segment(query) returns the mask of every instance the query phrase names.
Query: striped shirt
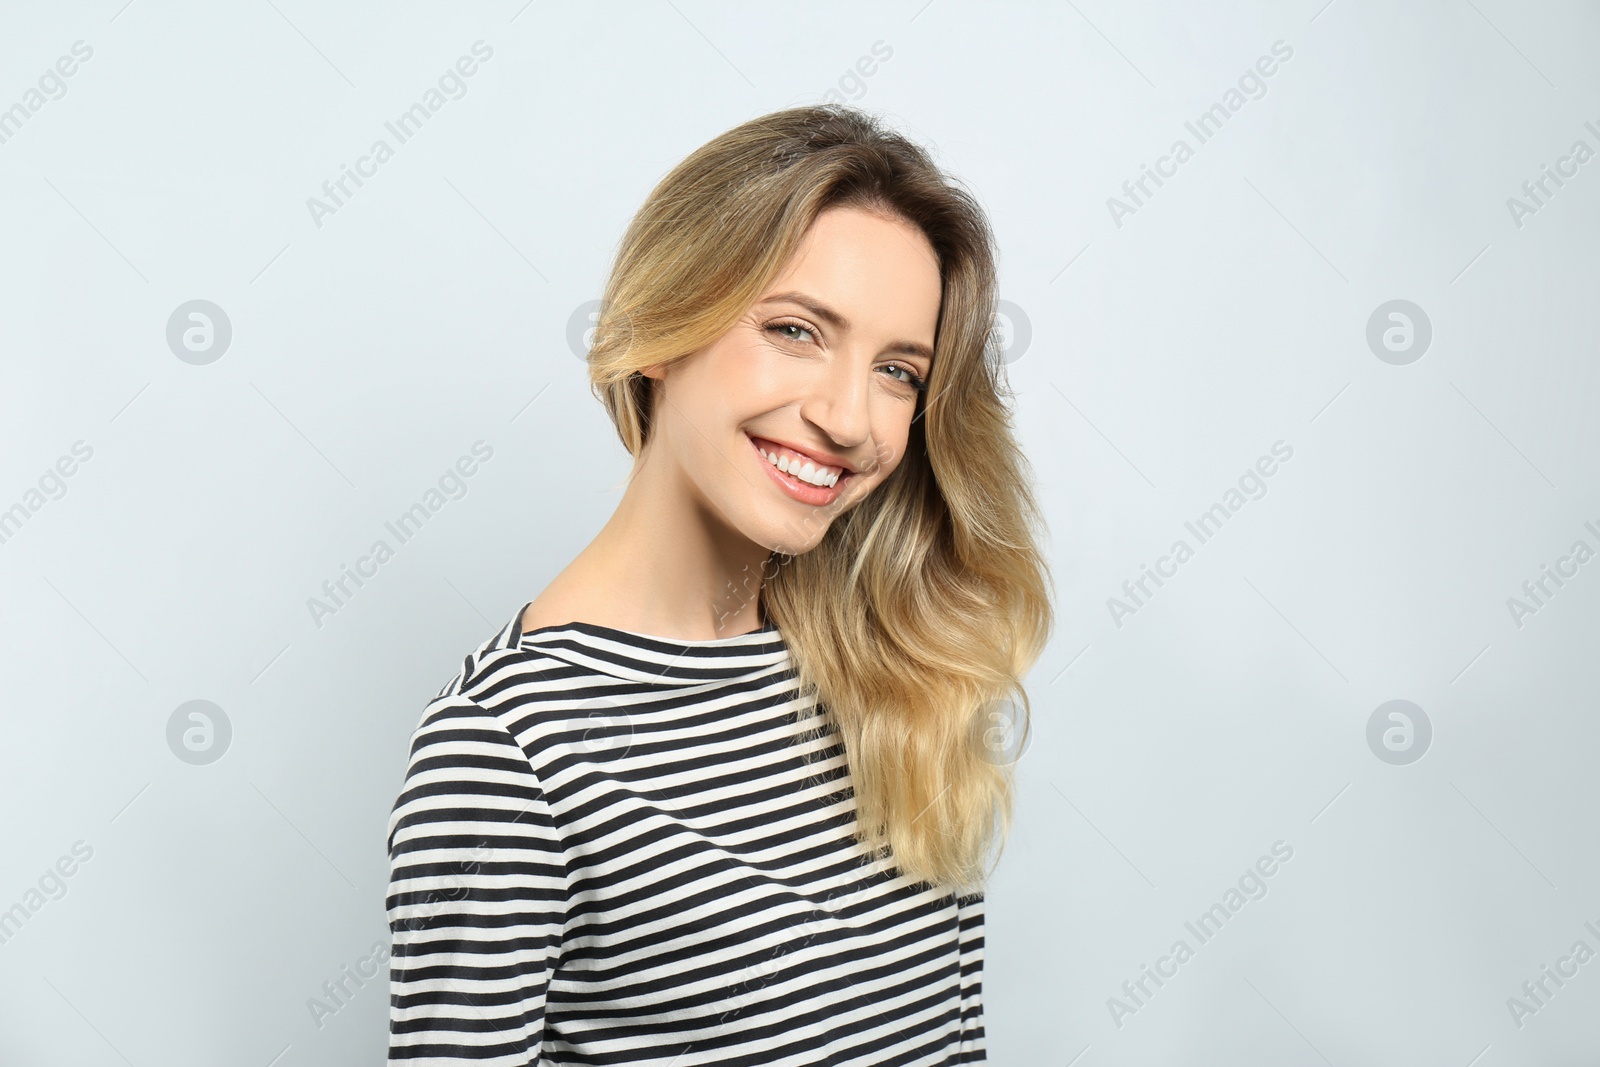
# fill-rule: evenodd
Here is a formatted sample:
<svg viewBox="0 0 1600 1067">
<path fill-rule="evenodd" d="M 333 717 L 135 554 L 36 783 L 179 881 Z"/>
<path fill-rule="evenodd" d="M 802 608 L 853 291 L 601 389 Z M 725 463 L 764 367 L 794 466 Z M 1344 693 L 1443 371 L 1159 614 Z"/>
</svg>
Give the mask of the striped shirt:
<svg viewBox="0 0 1600 1067">
<path fill-rule="evenodd" d="M 958 896 L 917 885 L 854 841 L 854 792 L 837 730 L 807 739 L 818 703 L 800 694 L 787 645 L 775 626 L 713 641 L 666 640 L 579 621 L 522 632 L 522 612 L 467 657 L 455 677 L 427 704 L 413 735 L 405 781 L 389 818 L 390 1059 L 422 1067 L 471 1061 L 523 1067 L 566 1065 L 941 1065 L 985 1061 L 983 1014 L 984 894 Z"/>
</svg>

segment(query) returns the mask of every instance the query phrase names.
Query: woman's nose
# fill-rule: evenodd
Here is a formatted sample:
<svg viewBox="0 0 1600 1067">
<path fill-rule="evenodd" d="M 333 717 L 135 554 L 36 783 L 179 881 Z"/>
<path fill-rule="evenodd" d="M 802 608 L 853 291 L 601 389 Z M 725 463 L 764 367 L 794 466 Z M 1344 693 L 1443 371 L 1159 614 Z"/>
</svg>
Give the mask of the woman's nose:
<svg viewBox="0 0 1600 1067">
<path fill-rule="evenodd" d="M 872 383 L 870 376 L 874 371 L 862 360 L 842 355 L 829 362 L 824 370 L 812 379 L 810 393 L 802 407 L 802 414 L 810 421 L 821 428 L 840 449 L 855 449 L 870 436 L 871 426 L 870 404 Z"/>
</svg>

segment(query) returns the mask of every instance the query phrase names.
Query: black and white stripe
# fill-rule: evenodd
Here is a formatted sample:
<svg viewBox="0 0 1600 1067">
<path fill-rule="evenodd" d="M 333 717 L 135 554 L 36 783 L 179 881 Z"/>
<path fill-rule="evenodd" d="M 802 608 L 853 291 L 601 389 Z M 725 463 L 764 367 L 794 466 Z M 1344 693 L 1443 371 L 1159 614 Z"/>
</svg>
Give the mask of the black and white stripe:
<svg viewBox="0 0 1600 1067">
<path fill-rule="evenodd" d="M 519 614 L 467 658 L 458 674 L 426 707 L 412 740 L 409 768 L 389 821 L 390 1059 L 422 1067 L 471 1061 L 526 1067 L 574 1064 L 727 1065 L 941 1065 L 983 1061 L 984 896 L 956 897 L 917 887 L 854 843 L 854 795 L 837 733 L 802 741 L 815 705 L 800 695 L 784 640 L 774 626 L 715 641 L 667 641 L 582 622 L 522 633 Z"/>
</svg>

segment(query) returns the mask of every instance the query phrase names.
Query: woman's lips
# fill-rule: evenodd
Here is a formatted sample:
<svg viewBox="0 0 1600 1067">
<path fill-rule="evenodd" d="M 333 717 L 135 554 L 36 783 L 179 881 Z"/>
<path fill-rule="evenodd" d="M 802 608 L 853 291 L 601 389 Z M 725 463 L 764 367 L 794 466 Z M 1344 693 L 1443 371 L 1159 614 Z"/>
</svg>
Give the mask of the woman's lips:
<svg viewBox="0 0 1600 1067">
<path fill-rule="evenodd" d="M 825 506 L 838 498 L 847 481 L 853 476 L 853 472 L 843 471 L 832 487 L 816 486 L 793 477 L 781 471 L 768 460 L 761 450 L 763 443 L 769 447 L 779 447 L 774 442 L 748 435 L 754 456 L 767 473 L 782 490 L 793 499 L 814 506 Z"/>
</svg>

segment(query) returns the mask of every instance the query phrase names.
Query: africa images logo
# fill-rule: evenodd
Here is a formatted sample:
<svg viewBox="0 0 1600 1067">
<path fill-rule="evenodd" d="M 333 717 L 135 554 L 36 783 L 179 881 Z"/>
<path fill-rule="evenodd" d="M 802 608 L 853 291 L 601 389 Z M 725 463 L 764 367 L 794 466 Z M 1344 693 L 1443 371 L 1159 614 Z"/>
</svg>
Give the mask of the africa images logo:
<svg viewBox="0 0 1600 1067">
<path fill-rule="evenodd" d="M 471 46 L 471 56 L 463 55 L 437 79 L 436 87 L 431 86 L 423 93 L 419 102 L 414 103 L 395 119 L 384 123 L 385 128 L 394 139 L 395 146 L 381 136 L 371 144 L 367 153 L 357 158 L 353 168 L 341 163 L 341 175 L 322 184 L 325 200 L 312 195 L 305 203 L 316 228 L 322 229 L 324 217 L 336 214 L 367 181 L 378 175 L 379 167 L 396 156 L 396 148 L 412 139 L 432 117 L 451 100 L 459 100 L 469 93 L 466 79 L 478 73 L 481 63 L 486 63 L 494 54 L 492 47 L 480 39 Z"/>
</svg>

